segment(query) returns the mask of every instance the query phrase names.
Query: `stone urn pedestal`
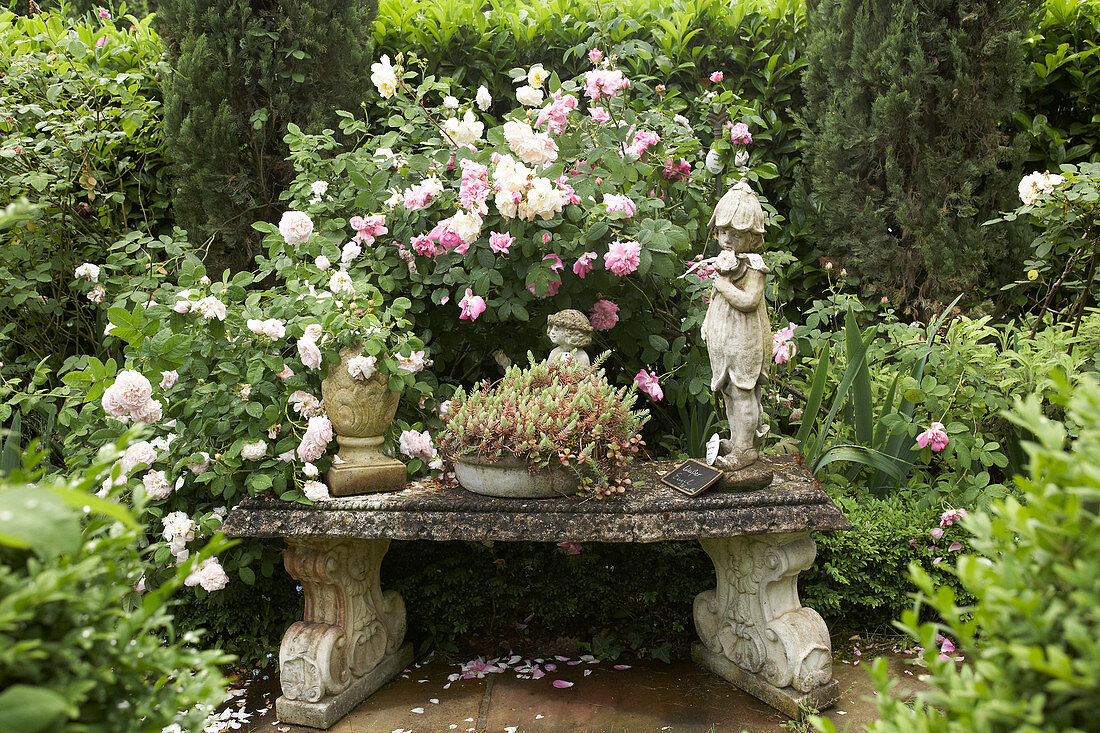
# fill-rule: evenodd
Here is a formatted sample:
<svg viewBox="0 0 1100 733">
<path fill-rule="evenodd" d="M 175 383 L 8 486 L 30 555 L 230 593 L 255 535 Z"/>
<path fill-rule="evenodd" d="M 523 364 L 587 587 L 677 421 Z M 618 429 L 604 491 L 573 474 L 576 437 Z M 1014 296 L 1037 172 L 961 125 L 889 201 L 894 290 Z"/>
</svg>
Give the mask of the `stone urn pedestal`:
<svg viewBox="0 0 1100 733">
<path fill-rule="evenodd" d="M 339 462 L 334 462 L 327 474 L 328 489 L 334 497 L 401 490 L 405 487 L 407 474 L 405 464 L 384 454 L 382 450 L 385 432 L 395 416 L 400 395 L 389 390 L 387 376 L 377 371 L 369 380 L 357 380 L 348 372 L 347 361 L 361 353 L 356 347 L 341 350 L 341 363 L 330 368 L 328 376 L 322 382 L 323 401 L 339 445 Z"/>
</svg>

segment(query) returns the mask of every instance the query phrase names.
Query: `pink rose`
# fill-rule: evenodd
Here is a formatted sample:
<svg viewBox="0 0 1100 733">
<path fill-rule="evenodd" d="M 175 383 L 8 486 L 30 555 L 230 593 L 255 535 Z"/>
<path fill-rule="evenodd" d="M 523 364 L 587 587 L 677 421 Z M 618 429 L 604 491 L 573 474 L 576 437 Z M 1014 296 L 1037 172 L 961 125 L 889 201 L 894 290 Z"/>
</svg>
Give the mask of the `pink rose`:
<svg viewBox="0 0 1100 733">
<path fill-rule="evenodd" d="M 131 415 L 136 421 L 151 424 L 158 422 L 163 416 L 162 406 L 159 401 L 150 399 L 142 406 L 136 410 L 132 411 Z"/>
<path fill-rule="evenodd" d="M 948 445 L 950 439 L 946 432 L 943 424 L 939 422 L 933 422 L 928 429 L 917 436 L 917 443 L 920 448 L 928 447 L 934 452 L 939 452 Z"/>
<path fill-rule="evenodd" d="M 619 276 L 624 276 L 636 271 L 640 263 L 640 255 L 641 245 L 635 241 L 615 241 L 609 247 L 609 251 L 604 255 L 605 265 L 608 270 Z"/>
<path fill-rule="evenodd" d="M 474 295 L 471 288 L 467 288 L 465 292 L 465 296 L 460 300 L 459 305 L 461 313 L 460 320 L 464 319 L 475 320 L 486 310 L 487 306 L 485 300 L 480 296 Z"/>
<path fill-rule="evenodd" d="M 592 107 L 588 110 L 590 115 L 596 122 L 605 123 L 610 120 L 610 116 L 609 111 L 601 107 Z"/>
<path fill-rule="evenodd" d="M 152 386 L 148 379 L 135 370 L 125 370 L 117 375 L 114 385 L 117 395 L 118 402 L 128 410 L 135 410 L 141 408 L 152 396 Z"/>
<path fill-rule="evenodd" d="M 663 399 L 663 391 L 658 382 L 657 374 L 649 372 L 643 368 L 638 372 L 633 381 L 640 391 L 648 395 L 655 401 Z"/>
<path fill-rule="evenodd" d="M 149 467 L 157 460 L 158 456 L 156 449 L 147 441 L 141 441 L 131 444 L 124 453 L 120 460 L 120 464 L 123 474 L 128 474 L 133 468 L 139 464 L 144 464 Z"/>
<path fill-rule="evenodd" d="M 430 235 L 421 235 L 410 238 L 410 244 L 413 250 L 419 255 L 433 257 L 442 252 L 443 250 L 437 247 L 435 242 Z"/>
<path fill-rule="evenodd" d="M 419 432 L 414 430 L 407 430 L 402 432 L 399 441 L 399 450 L 411 459 L 419 459 L 427 464 L 436 458 L 436 451 L 428 431 Z"/>
<path fill-rule="evenodd" d="M 677 162 L 672 158 L 668 158 L 663 165 L 662 175 L 665 179 L 675 181 L 682 180 L 690 176 L 691 170 L 691 166 L 686 160 L 682 158 Z"/>
<path fill-rule="evenodd" d="M 747 145 L 752 143 L 752 137 L 745 123 L 735 123 L 730 129 L 730 133 L 731 141 L 737 145 Z"/>
<path fill-rule="evenodd" d="M 957 521 L 959 521 L 968 515 L 967 509 L 949 509 L 941 514 L 940 523 L 940 527 L 951 526 Z"/>
<path fill-rule="evenodd" d="M 514 243 L 515 239 L 509 233 L 490 232 L 489 243 L 492 250 L 497 253 L 504 254 L 508 254 L 510 246 Z"/>
<path fill-rule="evenodd" d="M 716 71 L 711 74 L 709 78 L 712 83 L 720 83 L 724 77 L 724 73 L 721 71 Z"/>
<path fill-rule="evenodd" d="M 586 252 L 577 259 L 572 268 L 575 274 L 582 279 L 590 272 L 594 269 L 593 263 L 598 256 L 596 252 Z"/>
<path fill-rule="evenodd" d="M 648 130 L 641 129 L 634 132 L 632 143 L 625 148 L 626 153 L 640 157 L 649 148 L 656 144 L 660 139 L 656 133 Z"/>
<path fill-rule="evenodd" d="M 284 368 L 276 375 L 280 380 L 284 381 L 289 378 L 294 376 L 294 372 L 289 365 L 284 365 Z"/>
<path fill-rule="evenodd" d="M 300 358 L 304 366 L 311 369 L 316 369 L 320 366 L 322 357 L 319 349 L 314 341 L 304 337 L 297 340 L 297 346 Z"/>
<path fill-rule="evenodd" d="M 297 456 L 304 462 L 314 462 L 322 457 L 333 437 L 332 425 L 328 418 L 323 416 L 314 416 L 309 419 L 307 429 L 297 449 Z"/>
<path fill-rule="evenodd" d="M 591 63 L 595 64 L 599 62 L 603 57 L 603 52 L 597 48 L 593 48 L 588 51 L 588 57 Z"/>
<path fill-rule="evenodd" d="M 120 398 L 119 391 L 113 384 L 102 393 L 101 404 L 106 414 L 117 419 L 127 418 L 130 410 L 122 402 Z"/>
<path fill-rule="evenodd" d="M 609 330 L 615 326 L 619 319 L 618 313 L 619 307 L 614 303 L 605 299 L 600 299 L 594 304 L 590 312 L 590 320 L 591 324 L 594 329 L 604 331 Z"/>
<path fill-rule="evenodd" d="M 794 325 L 789 326 L 778 330 L 773 336 L 773 358 L 776 364 L 782 364 L 788 362 L 797 352 L 797 348 L 793 339 Z"/>
<path fill-rule="evenodd" d="M 585 73 L 585 95 L 591 99 L 597 99 L 603 97 L 616 97 L 622 90 L 630 85 L 630 81 L 624 76 L 621 70 L 609 69 L 598 69 Z"/>
<path fill-rule="evenodd" d="M 603 204 L 606 206 L 609 213 L 614 211 L 627 213 L 628 217 L 632 216 L 636 213 L 637 209 L 636 203 L 626 195 L 616 194 L 603 194 Z"/>
<path fill-rule="evenodd" d="M 313 417 L 297 449 L 297 455 L 302 462 L 313 462 L 319 460 L 324 454 L 331 439 L 331 424 L 325 417 Z M 314 420 L 322 420 L 329 425 L 327 431 L 328 439 L 325 438 L 325 432 L 323 427 L 314 428 Z"/>
</svg>

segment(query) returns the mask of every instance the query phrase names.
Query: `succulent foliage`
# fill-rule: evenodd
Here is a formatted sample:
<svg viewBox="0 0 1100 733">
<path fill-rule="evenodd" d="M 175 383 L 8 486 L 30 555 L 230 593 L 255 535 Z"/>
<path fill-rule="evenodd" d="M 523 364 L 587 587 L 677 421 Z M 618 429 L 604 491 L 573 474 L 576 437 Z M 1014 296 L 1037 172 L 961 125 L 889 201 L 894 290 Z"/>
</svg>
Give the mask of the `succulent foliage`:
<svg viewBox="0 0 1100 733">
<path fill-rule="evenodd" d="M 600 366 L 606 354 L 597 359 L 592 367 L 582 367 L 570 361 L 537 364 L 529 353 L 531 364 L 526 370 L 512 365 L 499 383 L 480 382 L 468 392 L 461 389 L 455 393 L 439 445 L 450 459 L 471 454 L 490 460 L 511 456 L 525 458 L 531 471 L 554 464 L 570 468 L 580 476 L 584 488 L 602 496 L 624 493 L 630 484 L 624 469 L 645 444 L 638 432 L 648 418 L 648 410 L 631 410 L 638 396 L 632 387 L 612 388 Z"/>
</svg>

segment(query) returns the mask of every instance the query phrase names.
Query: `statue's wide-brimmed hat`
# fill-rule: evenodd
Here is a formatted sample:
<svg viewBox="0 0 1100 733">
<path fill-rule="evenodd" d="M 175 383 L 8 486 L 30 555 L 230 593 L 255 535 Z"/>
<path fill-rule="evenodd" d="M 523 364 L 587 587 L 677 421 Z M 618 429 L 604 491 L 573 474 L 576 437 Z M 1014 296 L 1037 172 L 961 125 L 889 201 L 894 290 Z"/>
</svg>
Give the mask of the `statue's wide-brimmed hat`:
<svg viewBox="0 0 1100 733">
<path fill-rule="evenodd" d="M 581 332 L 588 334 L 592 334 L 594 330 L 588 318 L 580 311 L 573 309 L 566 309 L 550 315 L 547 320 L 548 326 L 555 326 Z"/>
<path fill-rule="evenodd" d="M 709 226 L 717 226 L 723 228 L 731 228 L 737 231 L 763 234 L 765 230 L 764 223 L 765 219 L 763 210 L 759 200 L 746 180 L 740 180 L 720 199 L 709 222 Z"/>
</svg>

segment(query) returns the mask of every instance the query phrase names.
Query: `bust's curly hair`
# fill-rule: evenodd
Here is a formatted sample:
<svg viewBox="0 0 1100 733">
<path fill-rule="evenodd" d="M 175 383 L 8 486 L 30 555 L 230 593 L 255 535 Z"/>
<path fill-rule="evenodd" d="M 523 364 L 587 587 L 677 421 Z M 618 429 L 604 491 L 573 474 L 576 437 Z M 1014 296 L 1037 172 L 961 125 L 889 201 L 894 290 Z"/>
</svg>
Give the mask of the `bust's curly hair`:
<svg viewBox="0 0 1100 733">
<path fill-rule="evenodd" d="M 566 309 L 550 315 L 547 319 L 547 333 L 554 326 L 571 330 L 584 334 L 589 337 L 589 341 L 594 330 L 588 318 L 580 311 L 573 309 Z"/>
</svg>

